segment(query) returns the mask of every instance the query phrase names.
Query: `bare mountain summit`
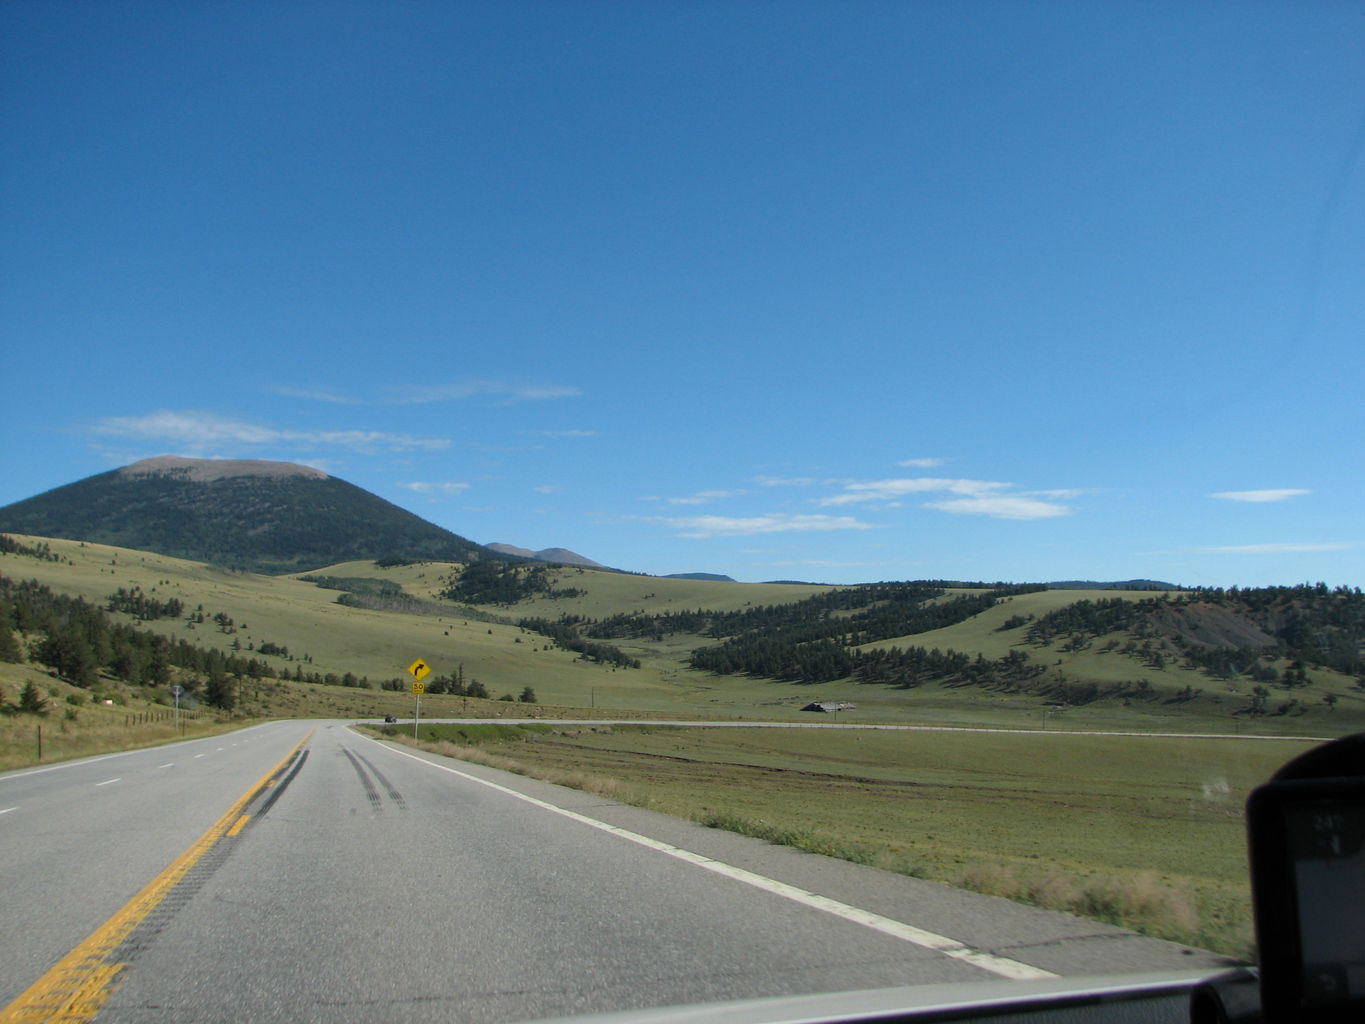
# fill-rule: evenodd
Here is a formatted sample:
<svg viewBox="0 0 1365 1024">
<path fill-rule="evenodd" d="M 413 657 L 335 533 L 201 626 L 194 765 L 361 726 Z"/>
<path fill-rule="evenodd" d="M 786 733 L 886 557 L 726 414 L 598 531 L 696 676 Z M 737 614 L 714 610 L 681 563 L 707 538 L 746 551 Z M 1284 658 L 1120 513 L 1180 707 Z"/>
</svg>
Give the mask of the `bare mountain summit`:
<svg viewBox="0 0 1365 1024">
<path fill-rule="evenodd" d="M 325 479 L 329 475 L 315 468 L 292 463 L 261 460 L 202 459 L 173 456 L 161 456 L 142 460 L 115 471 L 121 476 L 166 476 L 201 482 L 237 477 L 302 477 L 308 479 Z"/>
</svg>

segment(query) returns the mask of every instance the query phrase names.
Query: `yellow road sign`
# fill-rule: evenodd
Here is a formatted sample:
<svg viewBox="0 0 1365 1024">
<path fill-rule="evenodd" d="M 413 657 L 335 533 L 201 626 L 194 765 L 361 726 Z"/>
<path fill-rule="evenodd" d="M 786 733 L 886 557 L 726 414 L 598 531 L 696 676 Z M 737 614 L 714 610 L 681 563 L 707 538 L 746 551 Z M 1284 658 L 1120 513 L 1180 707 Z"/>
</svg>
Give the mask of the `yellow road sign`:
<svg viewBox="0 0 1365 1024">
<path fill-rule="evenodd" d="M 411 664 L 407 670 L 409 674 L 419 681 L 425 678 L 430 672 L 430 666 L 426 664 L 424 660 L 418 659 Z M 424 692 L 415 690 L 413 692 Z"/>
<path fill-rule="evenodd" d="M 412 682 L 411 687 L 412 693 L 416 695 L 421 695 L 425 693 L 425 683 L 419 680 Z"/>
</svg>

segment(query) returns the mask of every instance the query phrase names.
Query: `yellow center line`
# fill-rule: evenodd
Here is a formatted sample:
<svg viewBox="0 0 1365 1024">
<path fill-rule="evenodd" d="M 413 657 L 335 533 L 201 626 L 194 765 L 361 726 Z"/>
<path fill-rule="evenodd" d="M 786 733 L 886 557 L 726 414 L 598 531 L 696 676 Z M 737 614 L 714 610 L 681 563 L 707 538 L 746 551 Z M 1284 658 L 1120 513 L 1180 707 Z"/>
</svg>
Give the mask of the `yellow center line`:
<svg viewBox="0 0 1365 1024">
<path fill-rule="evenodd" d="M 113 992 L 115 979 L 124 964 L 108 961 L 116 949 L 224 834 L 237 834 L 249 816 L 242 811 L 297 756 L 316 730 L 311 730 L 292 751 L 255 784 L 197 840 L 115 914 L 63 958 L 0 1013 L 0 1024 L 83 1024 L 92 1020 Z"/>
</svg>

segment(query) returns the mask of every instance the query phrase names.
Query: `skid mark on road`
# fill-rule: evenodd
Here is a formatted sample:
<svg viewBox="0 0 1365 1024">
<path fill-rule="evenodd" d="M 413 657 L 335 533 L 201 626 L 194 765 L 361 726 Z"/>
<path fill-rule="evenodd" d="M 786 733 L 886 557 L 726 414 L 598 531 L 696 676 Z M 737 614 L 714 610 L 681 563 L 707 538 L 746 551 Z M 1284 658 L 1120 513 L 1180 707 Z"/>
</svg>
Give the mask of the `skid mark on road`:
<svg viewBox="0 0 1365 1024">
<path fill-rule="evenodd" d="M 363 755 L 355 755 L 360 759 L 373 775 L 378 782 L 384 787 L 389 796 L 401 810 L 406 810 L 407 806 L 403 797 L 388 779 Z"/>
<path fill-rule="evenodd" d="M 346 747 L 341 747 L 341 751 L 350 762 L 361 782 L 373 814 L 378 815 L 382 813 L 382 797 L 371 778 L 371 774 L 386 790 L 391 800 L 402 810 L 407 810 L 405 800 L 392 784 L 367 759 L 354 753 Z"/>
<path fill-rule="evenodd" d="M 349 750 L 343 747 L 340 752 L 349 760 L 363 787 L 373 814 L 378 815 L 382 810 L 380 795 L 358 760 Z"/>
</svg>

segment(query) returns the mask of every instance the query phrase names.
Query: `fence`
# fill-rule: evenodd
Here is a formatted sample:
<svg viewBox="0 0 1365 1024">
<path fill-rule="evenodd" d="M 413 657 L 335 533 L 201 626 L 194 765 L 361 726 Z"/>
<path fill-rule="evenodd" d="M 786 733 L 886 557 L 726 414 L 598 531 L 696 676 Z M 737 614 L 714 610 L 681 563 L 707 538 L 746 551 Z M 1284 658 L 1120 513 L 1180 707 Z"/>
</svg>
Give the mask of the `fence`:
<svg viewBox="0 0 1365 1024">
<path fill-rule="evenodd" d="M 164 721 L 193 719 L 197 717 L 198 712 L 187 710 L 182 708 L 178 713 L 171 709 L 129 713 L 125 715 L 125 726 L 131 727 L 135 725 L 148 724 Z"/>
</svg>

